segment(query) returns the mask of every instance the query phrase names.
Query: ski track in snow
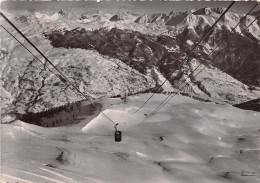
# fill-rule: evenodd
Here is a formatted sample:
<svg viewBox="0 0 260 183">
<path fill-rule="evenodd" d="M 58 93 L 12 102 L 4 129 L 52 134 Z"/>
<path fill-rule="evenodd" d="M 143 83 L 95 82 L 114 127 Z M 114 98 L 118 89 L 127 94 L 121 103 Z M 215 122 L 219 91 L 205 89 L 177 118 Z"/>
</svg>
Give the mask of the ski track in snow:
<svg viewBox="0 0 260 183">
<path fill-rule="evenodd" d="M 24 183 L 34 183 L 34 182 L 26 180 L 13 176 L 7 175 L 3 173 L 1 174 L 1 178 L 3 181 L 6 177 L 7 179 L 8 177 L 9 181 L 13 181 L 11 180 L 16 181 L 20 181 Z"/>
<path fill-rule="evenodd" d="M 105 113 L 115 121 L 120 121 L 118 129 L 122 131 L 122 141 L 118 143 L 114 142 L 113 132 L 113 125 L 100 115 L 86 116 L 79 116 L 83 119 L 80 123 L 69 126 L 45 128 L 17 121 L 8 125 L 1 124 L 2 138 L 2 182 L 48 182 L 59 183 L 63 182 L 74 183 L 78 182 L 109 183 L 130 183 L 135 182 L 139 183 L 175 182 L 226 183 L 243 182 L 256 183 L 259 179 L 259 173 L 251 177 L 243 177 L 236 173 L 231 173 L 228 179 L 223 175 L 228 172 L 241 172 L 242 170 L 258 172 L 259 140 L 259 122 L 260 114 L 252 111 L 246 111 L 227 105 L 222 105 L 197 101 L 188 97 L 177 96 L 172 100 L 155 116 L 144 122 L 145 114 L 149 114 L 161 101 L 166 96 L 158 94 L 137 114 L 130 114 L 148 98 L 151 94 L 143 94 L 129 97 L 125 103 L 119 99 L 103 99 L 103 103 L 111 108 L 103 109 Z"/>
<path fill-rule="evenodd" d="M 61 183 L 62 183 L 64 182 L 57 179 L 54 179 L 49 177 L 38 174 L 32 173 L 28 171 L 18 170 L 20 169 L 18 169 L 13 170 L 23 174 L 26 174 L 26 176 L 29 175 L 37 178 L 38 179 L 40 178 L 46 180 L 50 182 Z M 14 177 L 15 179 L 19 179 L 20 178 Z M 5 168 L 7 168 L 6 166 Z"/>
<path fill-rule="evenodd" d="M 76 183 L 75 181 L 65 176 L 54 171 L 50 171 L 50 170 L 44 168 L 40 168 L 40 169 L 50 173 L 58 176 L 59 177 L 61 177 L 69 181 L 69 182 Z"/>
</svg>

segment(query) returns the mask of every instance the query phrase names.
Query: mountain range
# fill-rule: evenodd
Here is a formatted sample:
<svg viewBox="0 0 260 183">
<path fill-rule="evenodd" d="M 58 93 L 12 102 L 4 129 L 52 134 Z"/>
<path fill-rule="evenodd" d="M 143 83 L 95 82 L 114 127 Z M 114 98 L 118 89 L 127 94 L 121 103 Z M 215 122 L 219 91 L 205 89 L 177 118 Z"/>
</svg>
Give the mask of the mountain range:
<svg viewBox="0 0 260 183">
<path fill-rule="evenodd" d="M 195 45 L 214 23 L 225 9 L 221 8 L 203 8 L 184 12 L 172 12 L 168 14 L 160 13 L 137 15 L 129 12 L 112 14 L 104 13 L 91 14 L 87 13 L 79 15 L 70 13 L 62 10 L 53 14 L 43 14 L 35 12 L 25 16 L 15 16 L 7 12 L 3 12 L 53 63 L 57 67 L 86 95 L 94 100 L 101 97 L 110 97 L 119 96 L 123 93 L 132 94 L 157 90 L 161 83 L 166 79 L 167 83 L 160 92 L 178 92 L 178 89 L 183 87 L 182 92 L 208 99 L 214 101 L 235 104 L 258 98 L 260 97 L 260 36 L 259 17 L 248 29 L 244 30 L 258 16 L 259 11 L 247 16 L 245 20 L 235 29 L 236 24 L 246 15 L 240 12 L 228 12 L 195 50 L 189 59 L 185 59 Z M 0 58 L 0 78 L 1 101 L 5 112 L 22 114 L 30 112 L 41 112 L 77 101 L 83 100 L 83 98 L 60 80 L 59 75 L 34 49 L 28 48 L 45 64 L 42 64 L 29 53 L 15 40 L 3 30 L 1 30 L 1 38 L 2 42 Z M 29 48 L 28 44 L 1 18 L 1 23 Z M 52 72 L 47 69 L 51 68 Z"/>
</svg>

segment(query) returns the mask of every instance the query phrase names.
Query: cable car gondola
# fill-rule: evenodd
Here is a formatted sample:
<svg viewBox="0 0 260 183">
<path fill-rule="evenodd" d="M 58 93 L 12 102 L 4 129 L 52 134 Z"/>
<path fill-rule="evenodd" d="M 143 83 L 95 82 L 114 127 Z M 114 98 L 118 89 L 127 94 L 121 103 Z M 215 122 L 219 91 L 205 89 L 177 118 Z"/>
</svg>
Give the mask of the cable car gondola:
<svg viewBox="0 0 260 183">
<path fill-rule="evenodd" d="M 114 133 L 115 138 L 115 142 L 120 142 L 122 139 L 122 135 L 121 131 L 118 131 L 117 128 L 118 123 L 114 126 L 115 130 L 115 135 Z"/>
</svg>

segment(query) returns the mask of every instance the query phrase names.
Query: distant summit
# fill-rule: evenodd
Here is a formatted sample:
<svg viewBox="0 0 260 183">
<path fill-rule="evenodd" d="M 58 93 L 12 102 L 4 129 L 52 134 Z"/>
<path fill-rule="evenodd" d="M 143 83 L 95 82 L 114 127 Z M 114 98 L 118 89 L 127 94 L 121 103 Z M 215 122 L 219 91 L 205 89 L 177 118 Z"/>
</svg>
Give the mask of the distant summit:
<svg viewBox="0 0 260 183">
<path fill-rule="evenodd" d="M 62 15 L 62 16 L 66 16 L 68 14 L 65 10 L 61 9 L 58 13 Z"/>
<path fill-rule="evenodd" d="M 121 16 L 115 15 L 111 17 L 110 20 L 111 21 L 117 21 L 121 20 L 120 17 Z"/>
<path fill-rule="evenodd" d="M 197 10 L 192 13 L 195 15 L 209 15 L 213 13 L 220 14 L 224 12 L 226 8 L 216 8 L 204 7 L 206 8 L 202 8 Z"/>
<path fill-rule="evenodd" d="M 138 17 L 139 15 L 128 12 L 124 13 L 126 12 L 119 12 L 121 13 L 117 13 L 110 18 L 109 20 L 113 22 L 114 21 L 121 21 L 119 20 L 126 21 L 131 21 L 131 22 L 135 21 Z"/>
<path fill-rule="evenodd" d="M 153 14 L 147 13 L 143 15 L 139 17 L 139 18 L 134 21 L 137 23 L 152 23 L 157 22 L 161 20 L 163 20 L 164 23 L 164 19 L 166 16 L 166 14 L 160 13 L 155 13 Z"/>
</svg>

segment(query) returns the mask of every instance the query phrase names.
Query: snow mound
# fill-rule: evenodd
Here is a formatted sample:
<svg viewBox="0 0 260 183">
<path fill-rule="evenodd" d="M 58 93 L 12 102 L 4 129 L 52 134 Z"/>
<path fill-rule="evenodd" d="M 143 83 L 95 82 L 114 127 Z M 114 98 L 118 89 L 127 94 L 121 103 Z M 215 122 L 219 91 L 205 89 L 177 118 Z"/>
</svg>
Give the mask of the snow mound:
<svg viewBox="0 0 260 183">
<path fill-rule="evenodd" d="M 158 77 L 158 82 L 160 85 L 166 80 L 167 80 L 162 86 L 163 90 L 167 92 L 170 92 L 175 91 L 175 90 L 170 83 L 158 70 L 154 68 L 154 70 L 156 74 Z"/>
<path fill-rule="evenodd" d="M 102 112 L 116 123 L 118 123 L 117 129 L 122 131 L 126 131 L 132 126 L 133 126 L 140 124 L 145 118 L 144 114 L 139 113 L 134 115 L 131 113 L 136 110 L 130 107 L 124 110 L 106 109 L 108 110 L 106 110 Z M 82 128 L 83 133 L 94 135 L 112 135 L 114 132 L 114 124 L 101 113 L 97 116 L 97 117 L 90 121 L 86 126 Z"/>
<path fill-rule="evenodd" d="M 57 13 L 54 14 L 50 16 L 36 12 L 35 15 L 36 18 L 41 20 L 42 21 L 48 22 L 52 21 L 56 21 L 59 19 L 60 15 Z"/>
</svg>

